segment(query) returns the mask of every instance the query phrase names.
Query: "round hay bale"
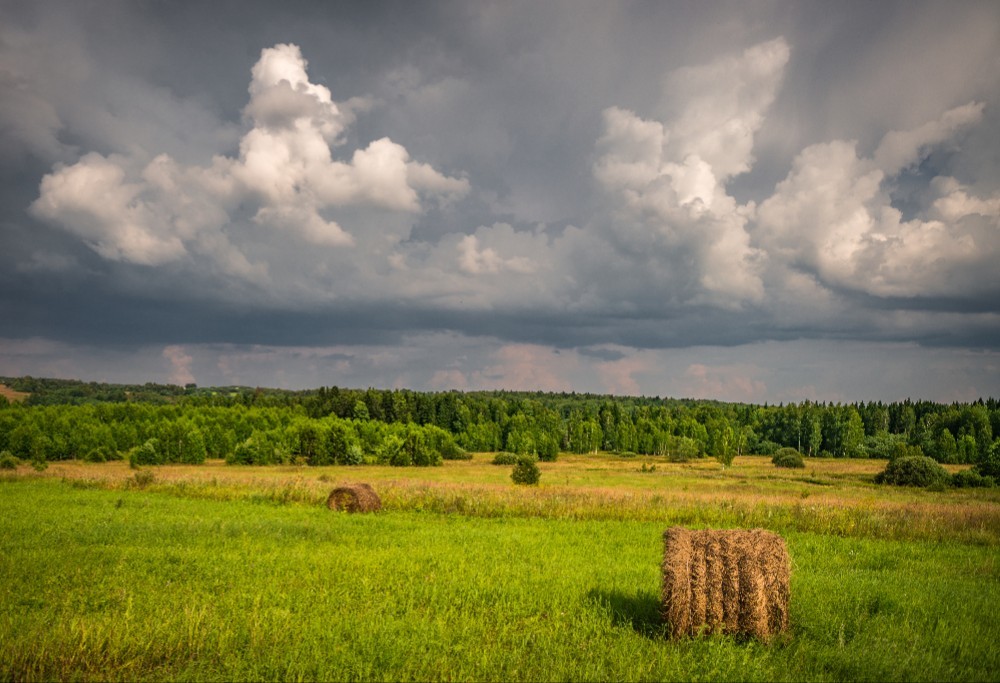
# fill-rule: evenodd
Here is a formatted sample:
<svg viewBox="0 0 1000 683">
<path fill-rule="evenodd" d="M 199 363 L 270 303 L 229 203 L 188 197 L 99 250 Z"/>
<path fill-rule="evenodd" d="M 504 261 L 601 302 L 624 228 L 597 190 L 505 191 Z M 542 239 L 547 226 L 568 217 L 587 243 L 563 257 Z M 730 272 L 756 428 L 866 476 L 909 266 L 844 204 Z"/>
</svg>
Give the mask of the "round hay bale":
<svg viewBox="0 0 1000 683">
<path fill-rule="evenodd" d="M 776 534 L 763 530 L 691 530 L 675 527 L 664 532 L 663 583 L 661 601 L 661 614 L 673 638 L 719 631 L 766 640 L 788 628 L 790 560 L 784 540 Z"/>
<path fill-rule="evenodd" d="M 366 483 L 344 485 L 333 489 L 329 495 L 326 504 L 329 509 L 351 512 L 374 512 L 380 510 L 382 506 L 380 498 L 370 485 Z"/>
</svg>

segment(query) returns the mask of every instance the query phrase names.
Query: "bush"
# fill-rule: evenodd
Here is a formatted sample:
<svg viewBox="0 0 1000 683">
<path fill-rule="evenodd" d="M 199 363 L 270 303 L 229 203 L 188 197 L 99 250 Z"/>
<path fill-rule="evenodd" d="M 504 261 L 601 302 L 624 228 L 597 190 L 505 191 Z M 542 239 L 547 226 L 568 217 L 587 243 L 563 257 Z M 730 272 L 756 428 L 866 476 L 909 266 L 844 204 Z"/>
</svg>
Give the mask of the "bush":
<svg viewBox="0 0 1000 683">
<path fill-rule="evenodd" d="M 83 457 L 84 461 L 96 463 L 105 462 L 109 459 L 106 447 L 98 447 L 90 450 Z"/>
<path fill-rule="evenodd" d="M 990 488 L 996 485 L 994 477 L 990 476 L 984 476 L 974 469 L 970 469 L 960 471 L 951 476 L 951 486 L 958 488 Z"/>
<path fill-rule="evenodd" d="M 795 448 L 783 447 L 778 450 L 772 458 L 772 462 L 776 467 L 791 468 L 805 468 L 805 463 L 803 457 Z"/>
<path fill-rule="evenodd" d="M 885 470 L 876 476 L 875 482 L 881 484 L 890 484 L 902 486 L 913 486 L 928 487 L 934 485 L 940 486 L 949 482 L 950 477 L 946 470 L 936 461 L 926 456 L 904 456 L 890 461 L 887 465 Z"/>
<path fill-rule="evenodd" d="M 141 445 L 135 448 L 131 451 L 129 460 L 132 467 L 136 468 L 143 465 L 154 465 L 163 464 L 162 452 L 159 447 L 159 440 L 155 438 L 150 438 Z"/>
<path fill-rule="evenodd" d="M 16 469 L 20 461 L 8 450 L 0 451 L 0 469 L 11 470 Z"/>
<path fill-rule="evenodd" d="M 520 459 L 524 458 L 533 459 L 533 456 L 527 455 L 520 455 L 513 453 L 504 451 L 496 454 L 492 460 L 492 464 L 497 465 L 515 465 Z"/>
<path fill-rule="evenodd" d="M 537 485 L 540 479 L 541 473 L 534 459 L 526 456 L 521 456 L 515 464 L 512 471 L 511 478 L 515 484 L 532 485 Z"/>
<path fill-rule="evenodd" d="M 155 481 L 155 474 L 150 470 L 138 470 L 135 474 L 130 484 L 139 488 L 144 488 Z"/>
<path fill-rule="evenodd" d="M 442 458 L 446 460 L 471 460 L 474 456 L 463 449 L 452 439 L 452 440 L 442 443 L 440 450 Z"/>
</svg>

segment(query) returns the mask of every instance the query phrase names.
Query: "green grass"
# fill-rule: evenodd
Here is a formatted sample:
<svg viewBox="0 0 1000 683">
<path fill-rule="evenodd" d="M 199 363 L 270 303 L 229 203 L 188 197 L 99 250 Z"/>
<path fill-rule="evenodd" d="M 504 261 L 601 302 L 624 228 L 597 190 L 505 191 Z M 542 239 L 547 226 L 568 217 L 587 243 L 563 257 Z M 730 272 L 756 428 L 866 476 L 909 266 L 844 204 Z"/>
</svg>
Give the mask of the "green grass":
<svg viewBox="0 0 1000 683">
<path fill-rule="evenodd" d="M 718 636 L 672 643 L 663 638 L 657 612 L 663 522 L 657 520 L 460 514 L 405 507 L 365 516 L 330 512 L 303 495 L 287 504 L 268 496 L 215 501 L 195 487 L 102 488 L 46 477 L 0 478 L 0 676 L 5 680 L 837 680 L 997 680 L 1000 669 L 1000 571 L 995 544 L 939 540 L 851 537 L 785 529 L 793 564 L 790 634 L 770 646 Z"/>
</svg>

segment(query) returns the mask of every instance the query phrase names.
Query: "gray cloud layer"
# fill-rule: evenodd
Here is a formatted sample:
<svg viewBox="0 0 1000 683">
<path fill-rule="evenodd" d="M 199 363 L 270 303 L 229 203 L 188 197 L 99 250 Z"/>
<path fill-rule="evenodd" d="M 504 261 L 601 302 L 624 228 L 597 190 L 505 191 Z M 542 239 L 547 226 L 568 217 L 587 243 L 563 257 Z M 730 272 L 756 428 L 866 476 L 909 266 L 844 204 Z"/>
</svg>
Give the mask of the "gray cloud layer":
<svg viewBox="0 0 1000 683">
<path fill-rule="evenodd" d="M 13 4 L 0 21 L 0 145 L 3 339 L 19 352 L 0 355 L 0 371 L 15 373 L 75 355 L 77 372 L 101 372 L 94 345 L 117 347 L 142 372 L 230 380 L 238 349 L 262 349 L 287 363 L 289 382 L 387 384 L 407 375 L 416 387 L 513 386 L 533 376 L 549 387 L 667 394 L 717 389 L 721 397 L 765 398 L 826 388 L 780 367 L 781 356 L 754 351 L 761 365 L 748 375 L 733 358 L 771 342 L 820 354 L 824 363 L 873 363 L 881 344 L 904 344 L 915 366 L 969 367 L 983 362 L 978 391 L 995 394 L 1000 382 L 994 359 L 1000 337 L 1000 180 L 995 166 L 1000 105 L 1000 12 L 993 3 L 855 5 L 752 3 L 542 5 L 363 3 L 356 6 L 303 3 L 279 10 L 267 5 L 105 3 L 85 12 L 75 3 Z M 928 388 L 919 381 L 875 383 L 859 381 L 858 390 L 880 398 Z M 367 361 L 379 347 L 427 367 L 415 375 Z M 969 389 L 967 371 L 938 374 L 930 393 L 958 395 Z M 301 348 L 312 359 L 334 358 L 310 380 Z M 681 357 L 689 362 L 679 373 L 662 369 Z M 720 367 L 746 382 L 726 384 Z M 716 361 L 698 363 L 689 347 Z M 27 353 L 26 338 L 47 351 Z"/>
</svg>

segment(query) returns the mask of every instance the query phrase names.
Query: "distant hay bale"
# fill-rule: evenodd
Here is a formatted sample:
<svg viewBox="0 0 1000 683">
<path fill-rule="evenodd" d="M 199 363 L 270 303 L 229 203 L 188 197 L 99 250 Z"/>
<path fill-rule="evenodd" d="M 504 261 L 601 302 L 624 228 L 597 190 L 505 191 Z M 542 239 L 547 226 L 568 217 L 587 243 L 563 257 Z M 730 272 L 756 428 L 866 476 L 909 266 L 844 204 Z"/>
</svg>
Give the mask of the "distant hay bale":
<svg viewBox="0 0 1000 683">
<path fill-rule="evenodd" d="M 331 491 L 326 503 L 327 507 L 334 510 L 343 510 L 349 512 L 372 512 L 380 510 L 382 506 L 380 498 L 368 483 L 341 485 Z"/>
<path fill-rule="evenodd" d="M 776 534 L 763 530 L 691 530 L 675 527 L 664 532 L 664 550 L 661 613 L 673 639 L 705 632 L 723 632 L 750 636 L 765 641 L 788 627 L 790 560 L 784 540 Z"/>
</svg>

